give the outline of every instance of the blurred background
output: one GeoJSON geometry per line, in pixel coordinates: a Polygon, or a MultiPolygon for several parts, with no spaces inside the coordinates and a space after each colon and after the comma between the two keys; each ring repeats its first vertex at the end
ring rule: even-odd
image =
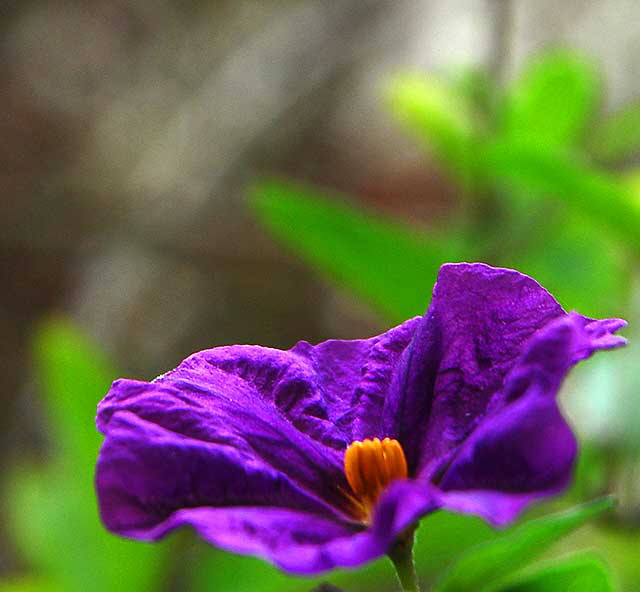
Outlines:
{"type": "Polygon", "coordinates": [[[288,578],[256,559],[233,557],[205,546],[185,531],[158,545],[124,542],[103,531],[96,514],[92,475],[100,438],[92,424],[96,404],[117,375],[150,380],[196,350],[228,343],[255,343],[287,349],[297,341],[369,336],[426,309],[438,266],[445,261],[480,260],[529,272],[567,307],[594,316],[627,317],[631,347],[580,366],[563,391],[563,405],[581,437],[582,453],[574,488],[559,501],[542,507],[513,531],[497,534],[474,518],[438,514],[423,522],[417,553],[421,578],[442,590],[480,590],[489,581],[503,591],[640,589],[640,413],[637,364],[640,308],[640,4],[634,0],[450,0],[351,0],[79,1],[6,0],[0,12],[1,131],[0,164],[0,357],[2,368],[0,435],[0,590],[292,590],[311,590],[328,580],[348,591],[396,589],[390,566],[383,559],[357,573],[341,572],[314,580],[288,578]],[[455,572],[472,573],[474,552],[497,553],[506,540],[521,553],[502,571],[460,584],[455,572]],[[615,510],[601,511],[579,504],[609,492],[619,500],[615,510]],[[537,547],[518,544],[543,524],[537,547]],[[535,522],[571,505],[575,514],[535,522]]]}

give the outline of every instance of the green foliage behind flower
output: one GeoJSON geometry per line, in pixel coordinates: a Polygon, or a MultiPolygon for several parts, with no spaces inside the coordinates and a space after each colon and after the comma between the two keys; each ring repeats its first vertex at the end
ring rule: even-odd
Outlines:
{"type": "MultiPolygon", "coordinates": [[[[118,539],[107,533],[100,522],[93,487],[93,470],[101,439],[94,426],[95,407],[116,374],[98,347],[72,325],[57,319],[43,326],[34,339],[34,358],[37,380],[45,397],[44,409],[52,446],[51,458],[44,464],[18,465],[8,481],[8,515],[11,532],[20,552],[36,574],[37,589],[43,591],[78,591],[149,590],[154,588],[161,577],[161,568],[166,545],[156,548],[118,539]]],[[[34,580],[30,577],[1,585],[8,590],[29,590],[34,580]]]]}
{"type": "Polygon", "coordinates": [[[396,78],[389,91],[389,106],[400,121],[458,186],[465,206],[447,229],[419,237],[417,229],[399,227],[397,223],[384,222],[395,227],[396,238],[382,230],[379,216],[322,198],[320,192],[284,182],[258,182],[252,190],[256,212],[269,229],[315,267],[365,299],[392,321],[422,312],[428,303],[388,295],[390,285],[406,295],[433,281],[437,264],[453,257],[462,260],[482,260],[497,265],[511,266],[531,274],[558,296],[563,306],[596,315],[618,310],[628,298],[630,259],[640,252],[640,208],[626,182],[595,163],[599,161],[626,158],[640,146],[640,130],[636,124],[638,106],[633,105],[605,119],[596,114],[603,93],[596,71],[586,60],[570,52],[558,51],[539,55],[504,92],[492,85],[488,78],[471,71],[454,80],[414,74],[396,78]],[[414,275],[403,274],[408,260],[416,265],[414,275]],[[396,254],[387,253],[391,240],[398,245],[396,254]],[[336,238],[342,242],[340,248],[334,250],[336,238]]]}

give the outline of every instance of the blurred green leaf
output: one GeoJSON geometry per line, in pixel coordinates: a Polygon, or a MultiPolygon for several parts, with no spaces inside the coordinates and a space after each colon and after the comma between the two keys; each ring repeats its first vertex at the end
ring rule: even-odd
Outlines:
{"type": "Polygon", "coordinates": [[[467,188],[473,174],[475,131],[474,116],[468,104],[455,88],[436,78],[425,75],[405,75],[396,79],[390,86],[389,100],[392,111],[403,125],[420,139],[426,147],[444,167],[454,174],[454,178],[463,188],[467,188]]]}
{"type": "Polygon", "coordinates": [[[97,453],[102,439],[95,426],[94,420],[98,403],[108,389],[117,372],[96,345],[70,323],[57,319],[42,325],[34,340],[34,358],[38,381],[44,396],[54,447],[69,460],[73,459],[76,470],[84,473],[82,478],[91,478],[97,453]]]}
{"type": "Polygon", "coordinates": [[[640,169],[634,168],[625,173],[622,177],[621,180],[625,187],[630,191],[632,198],[639,210],[640,208],[640,169]]]}
{"type": "Polygon", "coordinates": [[[471,590],[489,590],[501,579],[524,567],[554,543],[595,516],[611,508],[614,503],[609,499],[602,499],[575,507],[565,512],[550,515],[524,523],[509,530],[502,536],[472,549],[460,558],[447,573],[436,588],[436,592],[467,592],[471,590]]]}
{"type": "Polygon", "coordinates": [[[288,576],[270,564],[260,559],[250,557],[234,555],[213,549],[205,543],[197,542],[195,558],[188,570],[189,584],[186,588],[193,592],[209,592],[213,590],[220,592],[252,591],[261,592],[306,592],[312,588],[315,582],[321,580],[296,578],[288,576]]]}
{"type": "MultiPolygon", "coordinates": [[[[419,579],[427,584],[438,580],[447,569],[464,553],[480,544],[499,538],[503,533],[493,528],[486,522],[477,516],[466,514],[459,514],[441,510],[425,516],[420,522],[417,532],[414,550],[416,567],[419,579]]],[[[425,589],[432,590],[431,586],[425,589]]]]}
{"type": "Polygon", "coordinates": [[[0,580],[0,592],[63,592],[60,587],[45,578],[28,576],[17,578],[11,578],[3,580],[0,580]]]}
{"type": "Polygon", "coordinates": [[[590,529],[589,543],[598,550],[612,568],[619,582],[620,590],[635,592],[640,581],[640,563],[638,559],[640,555],[640,539],[637,529],[623,529],[603,528],[601,529],[590,529]]]}
{"type": "Polygon", "coordinates": [[[499,264],[514,268],[535,278],[552,293],[567,310],[578,310],[583,314],[594,317],[611,315],[623,305],[630,289],[624,250],[614,241],[599,231],[597,223],[574,211],[548,202],[539,208],[531,207],[527,229],[516,234],[510,243],[506,242],[514,231],[506,228],[498,246],[509,245],[499,253],[499,264]]]}
{"type": "Polygon", "coordinates": [[[600,91],[597,75],[592,65],[584,58],[567,51],[555,51],[542,54],[531,60],[519,78],[512,84],[505,105],[502,131],[507,136],[538,145],[569,146],[579,140],[589,121],[600,91]]]}
{"type": "Polygon", "coordinates": [[[66,591],[148,590],[155,583],[163,556],[160,551],[167,545],[157,546],[123,540],[107,532],[99,520],[93,481],[94,468],[101,438],[95,429],[94,417],[97,403],[106,392],[112,379],[117,375],[96,346],[70,324],[57,320],[44,325],[35,338],[34,347],[36,371],[45,397],[46,413],[51,427],[53,456],[45,468],[19,466],[8,481],[8,515],[13,538],[34,569],[66,591]]]}
{"type": "Polygon", "coordinates": [[[326,198],[314,191],[283,182],[268,181],[257,184],[252,191],[254,207],[260,220],[280,239],[311,265],[371,304],[392,321],[400,321],[424,312],[428,304],[432,287],[439,267],[444,261],[457,259],[458,248],[451,239],[428,239],[409,227],[364,212],[343,202],[326,198]]]}
{"type": "Polygon", "coordinates": [[[640,150],[640,101],[627,106],[609,116],[597,125],[590,136],[588,145],[591,153],[595,158],[603,162],[615,162],[632,156],[640,150]]]}
{"type": "Polygon", "coordinates": [[[453,69],[450,76],[452,87],[464,100],[465,104],[473,107],[474,126],[479,133],[486,133],[495,128],[495,118],[498,107],[502,99],[502,90],[492,77],[487,69],[479,66],[472,66],[453,69]]]}
{"type": "Polygon", "coordinates": [[[584,553],[547,565],[520,577],[507,585],[499,588],[500,592],[610,592],[614,590],[609,568],[603,560],[591,553],[584,553]]]}
{"type": "Polygon", "coordinates": [[[640,250],[640,208],[638,202],[624,184],[611,176],[591,168],[561,151],[552,150],[521,143],[508,141],[495,143],[486,151],[486,165],[494,179],[519,191],[539,196],[553,198],[586,215],[598,224],[601,232],[608,230],[617,238],[624,240],[629,246],[640,250]]]}

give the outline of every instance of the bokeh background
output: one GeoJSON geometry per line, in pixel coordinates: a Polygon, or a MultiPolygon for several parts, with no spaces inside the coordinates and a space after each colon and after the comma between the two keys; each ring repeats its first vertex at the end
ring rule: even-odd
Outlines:
{"type": "Polygon", "coordinates": [[[351,0],[79,1],[6,0],[0,12],[0,278],[0,362],[2,369],[0,431],[0,590],[310,590],[328,580],[347,590],[393,590],[396,582],[384,559],[358,573],[342,572],[312,581],[285,577],[257,559],[236,558],[202,545],[185,531],[156,546],[123,542],[103,531],[96,514],[91,474],[100,439],[93,426],[94,407],[116,375],[149,379],[173,367],[192,351],[226,343],[255,343],[287,349],[297,341],[368,336],[426,308],[438,265],[449,260],[480,260],[529,272],[556,295],[565,307],[592,315],[627,317],[632,347],[581,366],[563,392],[563,403],[583,441],[576,486],[560,501],[537,510],[540,516],[612,492],[619,504],[582,525],[594,508],[580,510],[533,546],[517,546],[518,532],[497,535],[476,519],[437,514],[419,532],[418,563],[422,579],[448,591],[470,589],[513,576],[500,590],[636,590],[640,588],[640,419],[637,335],[640,316],[640,5],[636,0],[394,0],[351,0]],[[504,573],[442,583],[442,574],[484,544],[485,551],[506,535],[521,553],[504,573]]]}

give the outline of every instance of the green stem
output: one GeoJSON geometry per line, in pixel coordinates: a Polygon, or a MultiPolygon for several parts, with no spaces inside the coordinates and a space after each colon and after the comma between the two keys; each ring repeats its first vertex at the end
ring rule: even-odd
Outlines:
{"type": "Polygon", "coordinates": [[[403,591],[404,592],[420,592],[419,584],[417,579],[413,557],[413,548],[415,527],[411,527],[408,531],[400,535],[389,551],[388,555],[394,566],[403,591]]]}

